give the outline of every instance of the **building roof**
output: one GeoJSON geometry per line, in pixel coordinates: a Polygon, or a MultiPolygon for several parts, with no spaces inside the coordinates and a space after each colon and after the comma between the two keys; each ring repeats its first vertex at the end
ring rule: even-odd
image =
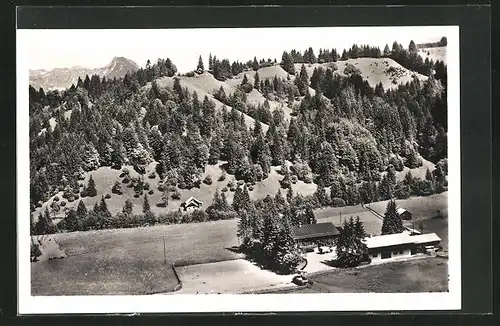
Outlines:
{"type": "Polygon", "coordinates": [[[411,235],[409,231],[405,231],[400,233],[385,235],[376,236],[367,238],[364,241],[368,248],[378,248],[408,244],[422,244],[434,242],[442,240],[434,233],[415,235],[411,235]]]}
{"type": "Polygon", "coordinates": [[[397,210],[397,214],[401,215],[402,214],[406,212],[410,213],[410,212],[403,208],[398,208],[397,210]]]}
{"type": "Polygon", "coordinates": [[[417,241],[414,243],[421,244],[430,243],[432,242],[441,241],[441,238],[434,233],[430,233],[426,234],[423,234],[411,236],[417,241]]]}
{"type": "Polygon", "coordinates": [[[188,205],[193,203],[197,205],[202,205],[202,202],[193,197],[189,197],[187,200],[182,203],[181,202],[181,206],[188,206],[188,205]]]}
{"type": "Polygon", "coordinates": [[[330,222],[326,222],[322,223],[310,224],[303,225],[299,227],[292,227],[292,236],[294,240],[310,239],[311,238],[325,237],[338,235],[340,233],[338,229],[330,222]]]}

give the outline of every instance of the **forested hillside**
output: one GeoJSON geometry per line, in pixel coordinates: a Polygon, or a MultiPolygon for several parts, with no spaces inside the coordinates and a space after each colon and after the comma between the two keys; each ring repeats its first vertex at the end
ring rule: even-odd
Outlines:
{"type": "Polygon", "coordinates": [[[126,165],[134,168],[140,176],[128,179],[137,197],[146,193],[144,177],[146,166],[156,162],[155,175],[162,181],[153,187],[167,198],[180,189],[199,188],[202,182],[208,183],[205,172],[207,166],[221,163],[224,171],[250,186],[266,179],[271,171],[271,166],[279,166],[282,175],[281,186],[285,191],[298,180],[319,186],[315,198],[318,205],[342,205],[418,195],[427,195],[446,190],[447,159],[447,76],[445,63],[422,60],[413,41],[407,50],[395,42],[391,50],[356,45],[339,55],[333,50],[321,50],[317,57],[311,47],[302,54],[296,50],[285,52],[279,64],[270,59],[254,60],[244,63],[221,60],[211,54],[207,72],[200,57],[196,71],[180,76],[170,59],[161,59],[118,80],[89,76],[62,92],[29,88],[30,118],[30,195],[32,212],[58,193],[69,203],[87,196],[98,196],[87,175],[101,166],[119,170],[126,165]],[[427,76],[425,80],[416,76],[403,83],[394,82],[394,87],[385,89],[381,82],[373,87],[354,65],[343,63],[343,71],[337,71],[342,61],[361,58],[390,58],[406,69],[427,76]],[[422,165],[422,158],[436,164],[436,169],[427,173],[426,180],[415,180],[409,175],[402,181],[396,181],[396,173],[406,167],[415,168],[422,165]],[[212,75],[217,85],[208,93],[200,88],[182,86],[206,73],[212,75]],[[258,76],[265,67],[273,67],[284,73],[258,76]],[[250,96],[262,96],[263,103],[247,100],[250,96]]]}

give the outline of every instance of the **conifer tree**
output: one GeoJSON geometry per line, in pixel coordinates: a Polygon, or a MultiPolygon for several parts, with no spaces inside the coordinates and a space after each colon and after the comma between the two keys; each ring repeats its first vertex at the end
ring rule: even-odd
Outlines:
{"type": "Polygon", "coordinates": [[[257,91],[261,91],[260,84],[260,78],[258,72],[256,72],[254,78],[254,87],[257,91]]]}
{"type": "Polygon", "coordinates": [[[315,195],[318,201],[321,206],[325,206],[329,205],[329,201],[324,187],[318,186],[317,191],[316,189],[315,195]]]}
{"type": "Polygon", "coordinates": [[[204,66],[203,61],[201,55],[199,57],[197,68],[197,72],[199,73],[203,73],[204,71],[204,66]]]}
{"type": "Polygon", "coordinates": [[[316,224],[317,220],[316,221],[315,215],[311,207],[309,206],[308,205],[305,211],[305,214],[306,224],[316,224]]]}
{"type": "Polygon", "coordinates": [[[403,223],[401,218],[398,214],[396,204],[394,200],[390,200],[387,205],[386,212],[383,219],[382,231],[382,235],[389,234],[400,233],[404,231],[403,223]]]}
{"type": "Polygon", "coordinates": [[[90,175],[90,176],[87,187],[86,188],[86,195],[89,197],[94,197],[97,195],[97,191],[95,186],[95,182],[92,175],[90,175]]]}
{"type": "Polygon", "coordinates": [[[83,201],[84,200],[80,200],[77,207],[76,213],[76,217],[81,221],[85,220],[85,219],[87,215],[88,214],[87,209],[83,201]]]}
{"type": "Polygon", "coordinates": [[[67,215],[63,221],[64,223],[64,227],[66,230],[71,232],[81,230],[81,226],[82,220],[81,220],[77,217],[77,213],[72,209],[70,209],[67,215]]]}
{"type": "Polygon", "coordinates": [[[37,222],[35,226],[35,231],[37,235],[49,234],[53,234],[57,232],[57,229],[55,225],[54,225],[49,213],[48,208],[47,206],[44,214],[40,214],[37,222]]]}
{"type": "Polygon", "coordinates": [[[133,203],[129,200],[131,199],[127,199],[124,204],[122,211],[125,215],[131,216],[133,212],[133,203]]]}

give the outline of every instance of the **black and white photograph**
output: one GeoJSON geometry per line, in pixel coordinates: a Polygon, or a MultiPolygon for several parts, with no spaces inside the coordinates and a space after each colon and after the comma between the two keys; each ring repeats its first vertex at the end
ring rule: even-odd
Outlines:
{"type": "Polygon", "coordinates": [[[459,26],[365,26],[361,27],[298,27],[165,29],[25,29],[17,31],[17,106],[19,183],[26,186],[18,188],[19,304],[33,313],[82,312],[88,307],[93,312],[200,312],[221,311],[428,310],[461,309],[459,37],[459,26]]]}

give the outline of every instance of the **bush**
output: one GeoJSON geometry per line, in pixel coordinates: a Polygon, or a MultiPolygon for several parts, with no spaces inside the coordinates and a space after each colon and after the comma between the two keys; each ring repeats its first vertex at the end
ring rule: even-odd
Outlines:
{"type": "Polygon", "coordinates": [[[186,73],[185,76],[190,77],[194,77],[195,76],[195,72],[193,71],[186,73]]]}
{"type": "Polygon", "coordinates": [[[126,184],[130,182],[130,178],[127,176],[126,175],[124,179],[123,177],[122,183],[126,184]]]}
{"type": "Polygon", "coordinates": [[[140,194],[136,193],[134,195],[135,198],[139,198],[140,196],[140,194]]]}
{"type": "Polygon", "coordinates": [[[53,199],[56,203],[58,201],[61,199],[57,196],[56,195],[53,199]]]}
{"type": "Polygon", "coordinates": [[[223,187],[221,191],[223,192],[227,192],[228,190],[227,186],[226,188],[225,186],[224,189],[223,187]]]}
{"type": "Polygon", "coordinates": [[[249,186],[248,189],[249,191],[253,191],[254,189],[254,187],[253,186],[249,186]]]}
{"type": "Polygon", "coordinates": [[[196,210],[190,215],[192,215],[191,218],[192,222],[203,222],[208,221],[208,215],[205,211],[201,210],[196,210]]]}
{"type": "Polygon", "coordinates": [[[150,190],[150,184],[147,182],[146,181],[143,185],[143,189],[146,190],[150,190]]]}
{"type": "Polygon", "coordinates": [[[218,180],[219,181],[224,181],[226,178],[226,172],[224,171],[222,171],[222,173],[218,180]]]}
{"type": "Polygon", "coordinates": [[[152,195],[153,193],[154,195],[154,190],[152,189],[151,188],[148,192],[148,194],[152,195]]]}
{"type": "Polygon", "coordinates": [[[229,181],[227,185],[229,188],[235,187],[235,185],[234,181],[229,181]]]}
{"type": "Polygon", "coordinates": [[[65,207],[67,203],[65,202],[67,201],[61,201],[60,205],[64,207],[64,205],[65,207]]]}
{"type": "Polygon", "coordinates": [[[120,195],[124,194],[123,193],[123,192],[121,184],[117,181],[112,188],[112,193],[120,195]]]}
{"type": "Polygon", "coordinates": [[[344,74],[348,75],[353,74],[360,74],[360,70],[356,68],[353,64],[347,63],[345,68],[344,70],[344,74]]]}
{"type": "Polygon", "coordinates": [[[151,179],[152,179],[156,178],[156,174],[153,170],[153,172],[152,172],[147,176],[151,179]]]}
{"type": "Polygon", "coordinates": [[[335,197],[331,199],[331,206],[336,207],[341,207],[346,206],[344,199],[337,197],[335,197]]]}
{"type": "Polygon", "coordinates": [[[165,185],[162,184],[158,186],[158,191],[162,192],[165,191],[165,185]]]}
{"type": "Polygon", "coordinates": [[[241,89],[246,93],[250,93],[253,89],[253,85],[250,84],[250,83],[246,83],[241,85],[241,89]]]}
{"type": "Polygon", "coordinates": [[[171,194],[171,198],[174,200],[180,200],[181,196],[180,192],[177,190],[175,191],[171,194]]]}
{"type": "Polygon", "coordinates": [[[130,172],[128,168],[123,168],[122,171],[125,175],[129,175],[130,172]]]}
{"type": "Polygon", "coordinates": [[[240,180],[237,182],[238,186],[243,186],[244,182],[243,180],[240,180]]]}
{"type": "Polygon", "coordinates": [[[107,194],[106,192],[105,199],[107,199],[111,198],[111,196],[108,192],[107,194]]]}
{"type": "Polygon", "coordinates": [[[164,201],[161,201],[157,203],[156,206],[158,207],[162,207],[162,208],[166,207],[168,203],[164,201]]]}
{"type": "Polygon", "coordinates": [[[208,175],[204,178],[203,183],[204,183],[208,185],[211,185],[212,183],[212,179],[211,175],[208,175]]]}
{"type": "Polygon", "coordinates": [[[298,177],[296,175],[292,175],[291,180],[292,184],[296,184],[298,181],[298,177]]]}
{"type": "Polygon", "coordinates": [[[72,202],[76,199],[72,196],[70,196],[67,198],[68,202],[72,202]]]}
{"type": "Polygon", "coordinates": [[[42,201],[38,201],[35,206],[38,208],[43,206],[43,202],[42,201]]]}

